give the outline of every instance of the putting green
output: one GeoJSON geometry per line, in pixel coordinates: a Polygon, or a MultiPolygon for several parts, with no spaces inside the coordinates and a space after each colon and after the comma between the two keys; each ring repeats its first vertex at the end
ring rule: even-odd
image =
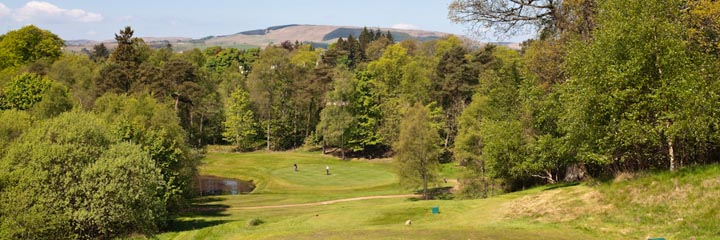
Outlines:
{"type": "Polygon", "coordinates": [[[367,164],[327,164],[299,164],[297,173],[290,167],[276,169],[271,172],[272,177],[276,179],[280,184],[299,186],[310,188],[321,188],[325,189],[339,187],[346,189],[366,188],[392,184],[397,182],[395,174],[389,171],[391,169],[383,169],[373,165],[367,164]],[[330,166],[330,175],[326,174],[326,166],[330,166]]]}

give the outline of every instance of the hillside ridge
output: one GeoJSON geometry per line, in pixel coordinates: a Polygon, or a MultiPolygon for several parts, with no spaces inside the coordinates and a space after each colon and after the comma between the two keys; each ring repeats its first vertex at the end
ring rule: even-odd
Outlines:
{"type": "MultiPolygon", "coordinates": [[[[197,48],[201,49],[213,46],[242,48],[240,49],[263,47],[272,44],[278,44],[285,41],[311,43],[317,47],[326,47],[341,37],[345,38],[351,34],[357,38],[365,27],[301,24],[286,24],[273,26],[262,29],[247,30],[227,35],[208,36],[196,39],[176,36],[170,37],[141,37],[149,46],[157,48],[164,47],[171,43],[175,51],[182,51],[197,48]]],[[[403,29],[379,27],[366,27],[372,31],[390,32],[396,41],[402,41],[406,39],[415,39],[421,41],[429,41],[438,39],[452,34],[443,32],[414,29],[403,29]]],[[[66,40],[67,50],[79,52],[83,49],[91,50],[94,45],[102,43],[111,49],[115,47],[115,40],[111,39],[98,41],[83,39],[66,40]]],[[[515,43],[497,43],[501,45],[511,45],[515,43]]]]}

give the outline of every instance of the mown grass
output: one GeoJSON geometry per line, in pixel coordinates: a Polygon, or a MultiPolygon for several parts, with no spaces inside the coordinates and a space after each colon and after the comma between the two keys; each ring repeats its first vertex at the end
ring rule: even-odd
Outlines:
{"type": "Polygon", "coordinates": [[[518,239],[537,238],[560,239],[599,239],[599,237],[581,230],[566,229],[559,225],[549,224],[530,224],[526,221],[518,221],[503,218],[504,205],[511,197],[494,199],[463,201],[410,201],[406,199],[381,199],[339,203],[330,205],[296,208],[240,210],[228,210],[226,216],[189,216],[186,221],[195,221],[199,218],[208,221],[223,222],[217,225],[194,230],[162,234],[160,239],[518,239]],[[246,226],[246,222],[255,218],[263,219],[265,223],[251,228],[246,226]],[[433,206],[440,206],[441,214],[433,215],[430,211],[433,206]],[[412,220],[412,225],[406,227],[405,220],[412,220]]]}
{"type": "Polygon", "coordinates": [[[230,153],[210,152],[200,167],[201,174],[233,178],[244,180],[251,180],[256,184],[256,188],[251,194],[224,196],[216,204],[224,204],[232,206],[252,206],[303,203],[372,195],[384,195],[410,193],[398,185],[393,162],[376,162],[359,160],[345,161],[315,153],[301,152],[278,152],[230,153]],[[330,166],[330,175],[326,175],[325,166],[330,166]],[[297,164],[299,171],[294,173],[293,164],[297,164]]]}
{"type": "MultiPolygon", "coordinates": [[[[419,201],[403,198],[365,200],[324,205],[266,209],[240,209],[236,207],[256,206],[311,202],[361,196],[411,193],[397,186],[393,163],[389,161],[343,161],[311,152],[292,152],[272,153],[259,152],[242,154],[224,153],[210,153],[201,168],[203,174],[254,180],[259,186],[252,194],[244,195],[206,197],[197,200],[201,204],[224,207],[216,211],[202,212],[187,212],[176,220],[173,231],[158,235],[160,239],[586,239],[643,239],[647,237],[664,237],[668,239],[720,239],[718,207],[720,192],[720,169],[717,165],[703,168],[687,168],[676,173],[662,172],[636,176],[627,180],[544,186],[485,199],[469,200],[441,200],[419,201]],[[262,219],[262,224],[251,226],[247,224],[254,219],[262,219]],[[433,206],[440,206],[440,214],[430,214],[433,206]],[[333,175],[325,175],[325,165],[330,165],[333,175]],[[292,163],[298,163],[300,172],[293,172],[292,163]],[[412,225],[405,225],[405,220],[412,220],[412,225]]],[[[448,178],[457,172],[457,166],[445,165],[441,170],[448,178]]]]}
{"type": "MultiPolygon", "coordinates": [[[[406,198],[378,199],[338,203],[327,205],[264,209],[237,209],[240,207],[312,202],[361,196],[413,193],[398,187],[394,164],[388,160],[374,161],[356,160],[344,161],[314,152],[238,153],[210,152],[200,168],[202,174],[254,181],[258,186],[251,194],[204,197],[197,199],[197,207],[208,206],[218,209],[213,211],[188,212],[176,219],[174,231],[158,235],[162,239],[476,239],[522,239],[540,237],[556,239],[593,239],[597,237],[582,230],[568,230],[553,224],[530,224],[524,220],[505,219],[506,202],[524,194],[510,194],[491,199],[456,201],[445,200],[421,201],[406,198]],[[262,218],[263,224],[249,227],[248,222],[262,218]],[[441,214],[433,215],[430,209],[435,206],[440,207],[441,214]],[[332,175],[325,175],[325,165],[330,166],[332,175]],[[298,164],[299,172],[293,172],[293,164],[298,164]],[[405,220],[412,220],[412,225],[406,227],[405,220]]],[[[458,177],[458,167],[453,164],[446,164],[441,169],[441,175],[450,179],[458,177]]],[[[431,186],[441,186],[450,185],[438,183],[431,186]]]]}

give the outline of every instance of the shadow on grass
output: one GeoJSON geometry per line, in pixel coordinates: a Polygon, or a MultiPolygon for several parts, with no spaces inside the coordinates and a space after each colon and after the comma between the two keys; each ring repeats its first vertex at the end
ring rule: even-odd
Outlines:
{"type": "Polygon", "coordinates": [[[194,205],[196,204],[200,204],[212,202],[216,202],[225,200],[225,198],[216,196],[212,196],[214,197],[200,197],[193,199],[191,203],[194,205]]]}
{"type": "Polygon", "coordinates": [[[225,220],[209,220],[208,218],[229,216],[230,214],[225,211],[231,206],[223,204],[212,204],[212,203],[224,200],[224,198],[218,197],[203,197],[194,199],[190,205],[185,209],[181,211],[171,220],[167,223],[167,227],[163,229],[166,232],[176,232],[196,230],[214,226],[226,223],[231,221],[225,220]]]}
{"type": "MultiPolygon", "coordinates": [[[[429,199],[427,200],[451,200],[455,198],[453,194],[450,190],[453,188],[451,187],[437,187],[435,188],[429,188],[428,191],[429,199]]],[[[420,198],[413,197],[408,199],[409,201],[425,200],[421,198],[423,197],[420,198]]],[[[423,194],[422,190],[419,190],[414,193],[417,194],[423,195],[421,194],[423,194]]]]}
{"type": "Polygon", "coordinates": [[[187,209],[183,210],[181,216],[186,217],[216,217],[229,216],[230,214],[225,212],[230,206],[222,204],[202,204],[198,205],[194,204],[187,209]]]}
{"type": "Polygon", "coordinates": [[[230,222],[232,221],[227,220],[207,220],[199,219],[181,220],[172,220],[168,223],[168,227],[164,230],[167,232],[177,232],[188,231],[206,228],[211,227],[230,222]]]}
{"type": "Polygon", "coordinates": [[[199,198],[193,199],[189,206],[185,209],[180,212],[179,217],[217,217],[228,216],[231,214],[224,212],[231,206],[223,204],[219,204],[215,203],[226,199],[222,197],[201,197],[199,198]]]}
{"type": "Polygon", "coordinates": [[[549,185],[542,191],[545,191],[557,189],[574,186],[576,186],[580,184],[580,182],[566,182],[564,183],[558,183],[550,185],[549,185]]]}

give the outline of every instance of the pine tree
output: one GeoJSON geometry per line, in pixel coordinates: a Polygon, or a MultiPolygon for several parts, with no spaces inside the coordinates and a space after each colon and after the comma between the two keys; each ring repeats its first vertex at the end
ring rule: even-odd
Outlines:
{"type": "Polygon", "coordinates": [[[359,36],[359,40],[360,46],[363,51],[364,52],[370,42],[374,40],[374,36],[372,32],[367,29],[365,26],[359,36]]]}
{"type": "Polygon", "coordinates": [[[364,60],[365,58],[362,48],[359,42],[355,39],[353,35],[352,34],[348,36],[347,44],[349,55],[348,57],[351,61],[351,67],[353,67],[364,60]]]}
{"type": "Polygon", "coordinates": [[[120,62],[134,62],[138,61],[138,55],[136,50],[133,45],[135,42],[134,37],[133,39],[134,30],[132,30],[130,26],[126,26],[124,29],[119,32],[121,34],[115,34],[115,39],[118,45],[113,53],[111,57],[113,61],[120,62]]]}
{"type": "Polygon", "coordinates": [[[105,43],[101,43],[93,46],[93,50],[91,53],[91,59],[96,62],[105,59],[110,55],[108,50],[104,44],[105,43]]]}
{"type": "Polygon", "coordinates": [[[384,36],[380,29],[376,29],[374,36],[373,41],[376,40],[380,39],[380,38],[384,37],[384,36]]]}

